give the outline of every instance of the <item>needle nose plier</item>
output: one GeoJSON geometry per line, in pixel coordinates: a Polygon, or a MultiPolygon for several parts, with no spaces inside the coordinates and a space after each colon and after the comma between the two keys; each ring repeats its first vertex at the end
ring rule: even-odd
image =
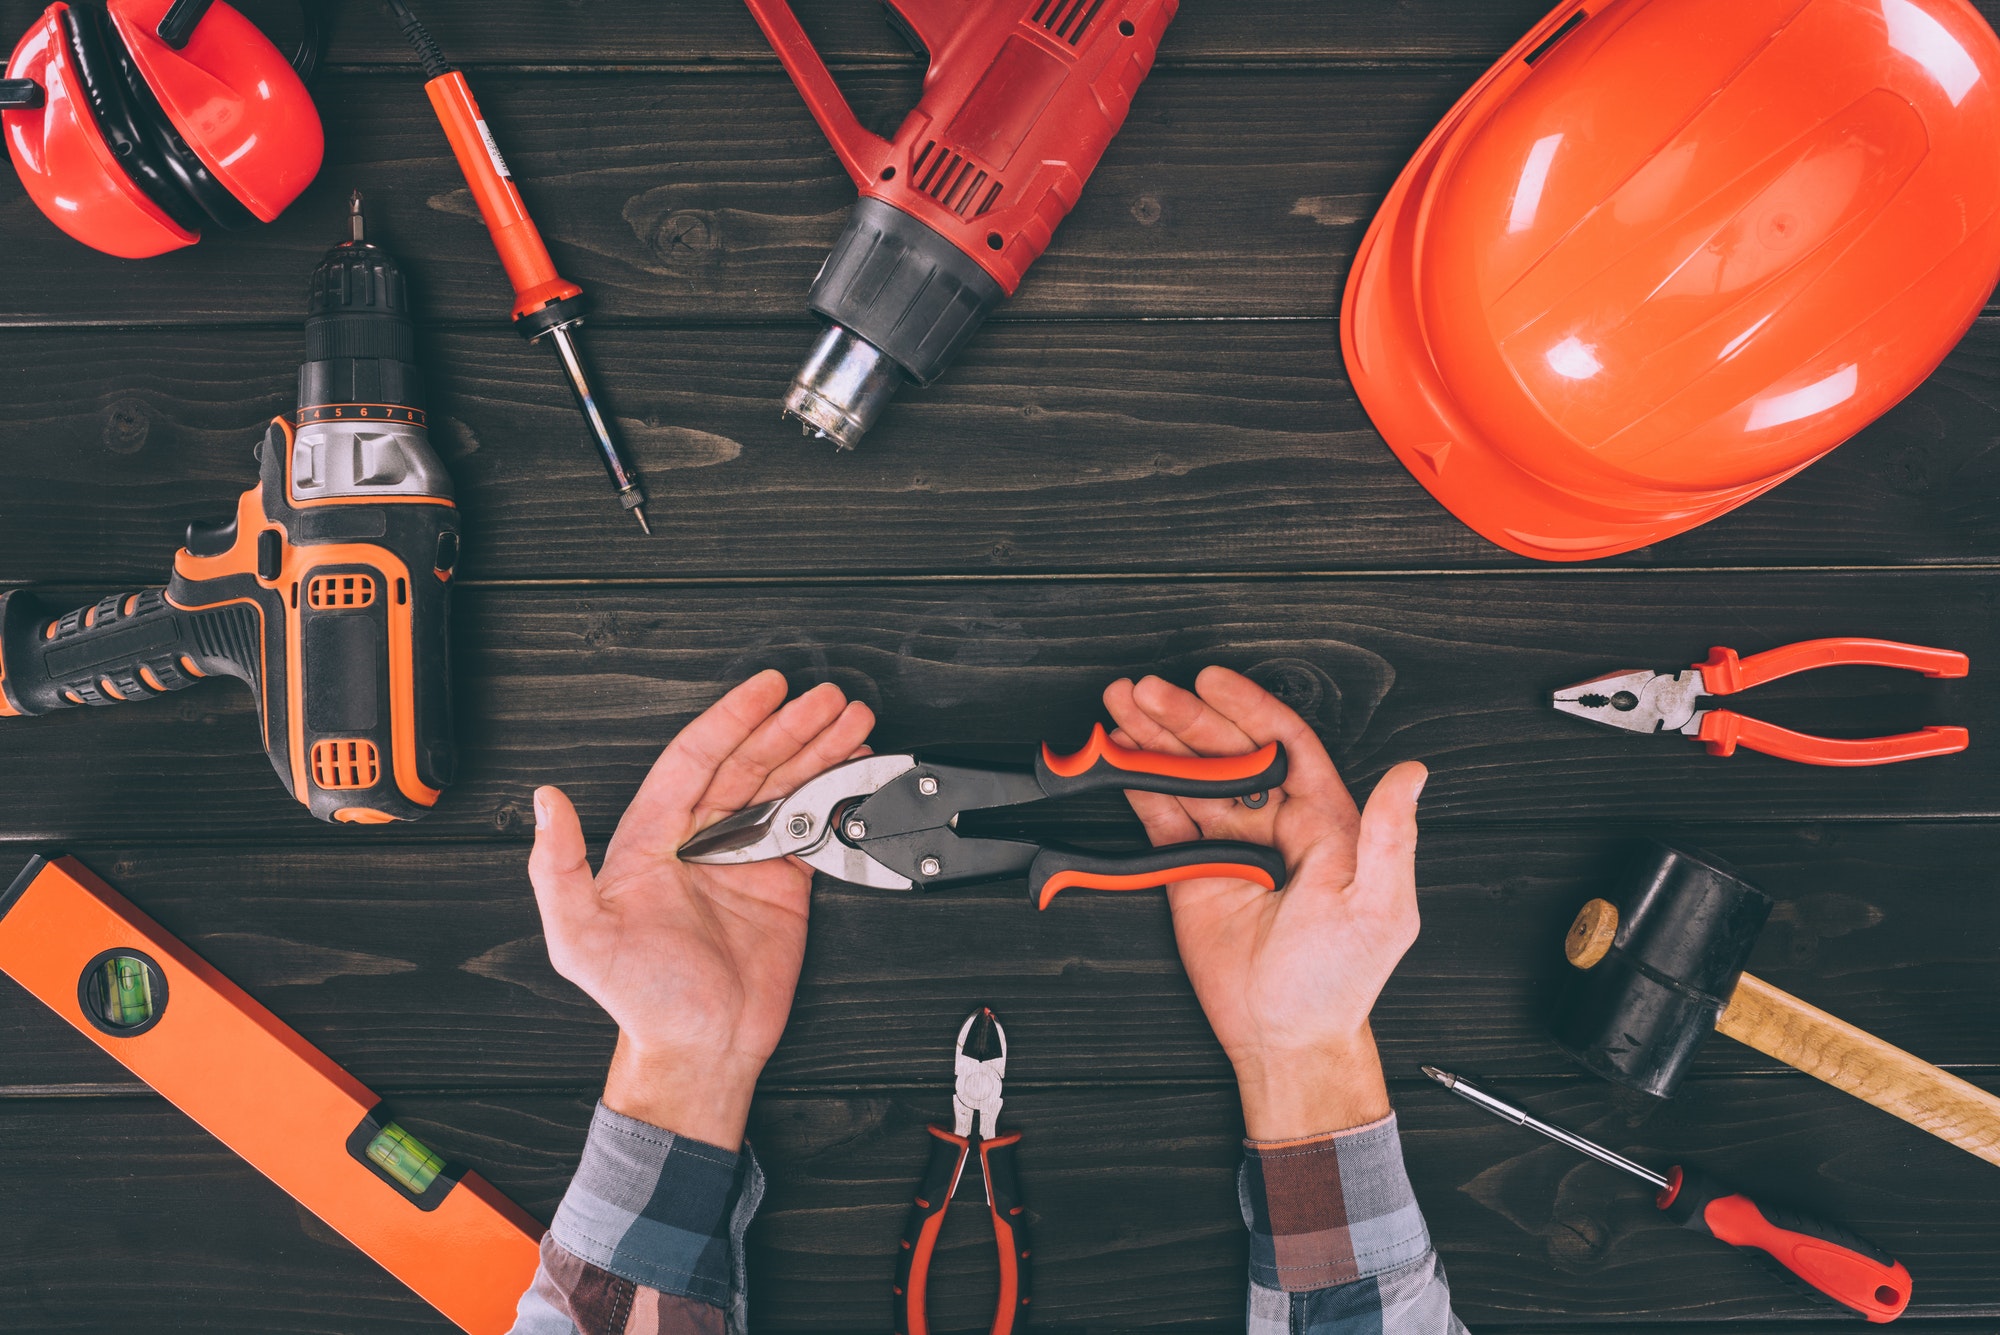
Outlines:
{"type": "Polygon", "coordinates": [[[966,1019],[954,1047],[955,1086],[953,1130],[931,1125],[931,1157],[915,1198],[900,1247],[894,1290],[894,1335],[927,1335],[928,1273],[944,1219],[972,1149],[976,1144],[998,1251],[1000,1288],[991,1335],[1011,1335],[1018,1324],[1025,1326],[1030,1299],[1028,1263],[1030,1252],[1013,1153],[1021,1133],[996,1134],[1007,1055],[1006,1035],[990,1008],[983,1008],[966,1019]]]}
{"type": "Polygon", "coordinates": [[[1270,847],[1231,841],[1195,841],[1127,854],[1107,854],[1023,840],[964,837],[958,831],[959,815],[1096,791],[1135,790],[1198,798],[1240,798],[1257,807],[1287,776],[1283,745],[1273,742],[1246,756],[1200,757],[1138,751],[1115,745],[1099,724],[1082,751],[1063,757],[1044,744],[1026,765],[960,763],[918,754],[867,756],[835,766],[787,797],[734,813],[692,837],[677,853],[682,862],[722,866],[796,856],[817,870],[854,884],[889,890],[930,889],[1026,874],[1031,900],[1043,909],[1063,889],[1135,890],[1203,877],[1239,877],[1275,890],[1285,882],[1284,860],[1270,847]]]}
{"type": "Polygon", "coordinates": [[[1604,724],[1641,733],[1675,730],[1704,742],[1712,755],[1729,756],[1740,747],[1798,762],[1826,766],[1869,766],[1949,754],[1966,749],[1970,733],[1963,727],[1934,726],[1901,735],[1868,739],[1838,739],[1799,733],[1728,710],[1699,707],[1704,697],[1727,696],[1792,674],[1827,666],[1881,666],[1915,671],[1934,678],[1961,678],[1970,670],[1966,654],[1877,639],[1831,638],[1797,643],[1745,658],[1728,648],[1713,648],[1709,659],[1679,673],[1636,671],[1608,674],[1554,693],[1556,710],[1604,724]]]}

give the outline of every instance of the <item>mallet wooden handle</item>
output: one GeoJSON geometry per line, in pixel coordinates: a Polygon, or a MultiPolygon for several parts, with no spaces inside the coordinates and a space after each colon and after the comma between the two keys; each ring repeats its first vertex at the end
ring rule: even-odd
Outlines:
{"type": "Polygon", "coordinates": [[[1716,1026],[1719,1032],[1867,1102],[1989,1162],[2000,1165],[2000,1098],[1932,1065],[1749,974],[1744,974],[1716,1026]]]}

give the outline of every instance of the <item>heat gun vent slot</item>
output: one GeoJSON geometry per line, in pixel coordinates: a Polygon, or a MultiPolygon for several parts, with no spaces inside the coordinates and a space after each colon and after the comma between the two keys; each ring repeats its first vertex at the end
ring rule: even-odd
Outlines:
{"type": "Polygon", "coordinates": [[[376,599],[376,585],[372,577],[365,574],[316,575],[307,583],[307,602],[310,607],[317,610],[360,608],[371,605],[376,599]]]}
{"type": "Polygon", "coordinates": [[[379,754],[375,744],[366,740],[332,740],[314,743],[311,754],[314,782],[323,790],[350,790],[372,788],[379,778],[379,754]]]}
{"type": "Polygon", "coordinates": [[[989,211],[998,200],[1003,185],[958,152],[943,148],[933,139],[918,154],[912,165],[912,178],[917,188],[960,217],[979,217],[989,211]]]}
{"type": "Polygon", "coordinates": [[[1089,28],[1102,7],[1104,0],[1039,0],[1031,19],[1046,31],[1073,46],[1078,44],[1089,28]]]}

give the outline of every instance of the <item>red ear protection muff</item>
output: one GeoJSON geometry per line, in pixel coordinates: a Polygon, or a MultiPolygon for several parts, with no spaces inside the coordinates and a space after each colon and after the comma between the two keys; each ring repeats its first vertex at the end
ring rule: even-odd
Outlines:
{"type": "Polygon", "coordinates": [[[0,86],[0,121],[14,165],[31,197],[56,225],[90,247],[136,259],[191,245],[209,225],[231,231],[275,219],[315,177],[324,152],[320,120],[303,83],[317,57],[318,26],[312,5],[302,4],[308,31],[297,55],[288,60],[242,13],[217,0],[57,0],[16,46],[0,86]]]}

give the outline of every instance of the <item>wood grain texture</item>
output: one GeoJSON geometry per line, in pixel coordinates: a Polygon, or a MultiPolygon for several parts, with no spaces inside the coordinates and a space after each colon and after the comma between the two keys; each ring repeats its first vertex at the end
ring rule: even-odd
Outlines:
{"type": "MultiPolygon", "coordinates": [[[[1396,761],[1422,758],[1438,771],[1424,797],[1433,820],[1645,820],[1658,825],[1798,818],[1992,816],[2000,800],[2000,748],[1981,743],[2000,722],[1976,666],[2000,659],[2000,597],[1986,572],[1653,577],[1609,572],[1446,578],[1157,583],[1005,583],[467,590],[458,602],[455,653],[461,756],[459,781],[425,822],[368,836],[400,842],[526,832],[532,786],[559,778],[594,831],[607,832],[664,742],[731,684],[766,666],[786,670],[798,684],[832,679],[879,711],[876,746],[1071,743],[1100,718],[1100,690],[1118,675],[1156,671],[1185,680],[1213,661],[1251,672],[1315,721],[1351,781],[1364,788],[1396,761]],[[1896,671],[1843,668],[1804,674],[1741,696],[1741,708],[1779,724],[1866,737],[1951,721],[1975,733],[1969,752],[1882,769],[1832,771],[1745,753],[1724,761],[1678,735],[1640,736],[1556,714],[1549,692],[1612,669],[1685,667],[1718,642],[1748,652],[1832,633],[1858,633],[1964,650],[1976,665],[1968,681],[1934,682],[1896,671]]],[[[357,832],[312,823],[285,796],[259,750],[246,690],[219,681],[151,701],[9,721],[0,731],[0,802],[12,841],[284,839],[303,847],[353,847],[357,832]]]]}
{"type": "MultiPolygon", "coordinates": [[[[647,480],[663,532],[649,543],[620,518],[551,357],[502,328],[433,332],[422,341],[436,442],[448,458],[467,526],[465,577],[486,580],[739,577],[1525,568],[1530,565],[1473,535],[1430,497],[1381,444],[1347,385],[1331,320],[1233,323],[1017,322],[990,327],[951,375],[928,391],[906,391],[862,450],[842,457],[780,421],[777,407],[808,328],[590,329],[585,339],[624,439],[647,480]]],[[[264,331],[0,331],[0,439],[15,443],[0,539],[0,582],[149,583],[162,580],[189,521],[229,512],[255,475],[250,450],[270,415],[289,410],[302,336],[290,328],[264,331]]],[[[1991,562],[2000,557],[2000,320],[1986,320],[1913,397],[1821,462],[1748,507],[1617,562],[1630,568],[1991,562]]]]}
{"type": "Polygon", "coordinates": [[[1977,1087],[1750,974],[1744,974],[1717,1022],[1717,1031],[1869,1103],[1985,1161],[2000,1166],[2000,1097],[1977,1087]]]}
{"type": "MultiPolygon", "coordinates": [[[[267,847],[186,849],[80,846],[72,851],[181,939],[379,1092],[593,1087],[602,1077],[614,1032],[597,1008],[549,969],[518,843],[308,852],[274,840],[267,847]]],[[[1160,895],[1069,895],[1037,915],[1018,882],[917,898],[822,882],[817,887],[804,976],[783,1042],[766,1074],[766,1092],[923,1086],[933,1079],[954,1018],[993,1004],[1029,1061],[1013,1073],[1015,1081],[1227,1085],[1231,1076],[1181,972],[1160,895]]],[[[1991,831],[1968,823],[1840,826],[1819,824],[1686,830],[1778,900],[1751,967],[1804,998],[1987,1087],[2000,1088],[2000,979],[1989,964],[2000,935],[2000,904],[1988,892],[1991,831]]],[[[1424,932],[1386,991],[1375,1024],[1390,1070],[1411,1073],[1423,1062],[1518,1079],[1576,1071],[1545,1037],[1545,1016],[1564,975],[1562,932],[1575,907],[1614,876],[1643,827],[1520,828],[1426,825],[1419,868],[1424,932]]],[[[130,1078],[12,984],[0,979],[0,1097],[91,1092],[130,1078]]],[[[1698,1075],[1773,1074],[1782,1068],[1735,1043],[1714,1040],[1697,1059],[1698,1075]]],[[[1926,1137],[1876,1114],[1883,1143],[1927,1153],[1926,1137]]]]}
{"type": "MultiPolygon", "coordinates": [[[[176,1112],[149,1098],[76,1105],[44,1100],[0,1106],[0,1228],[33,1244],[0,1251],[0,1291],[13,1333],[108,1329],[143,1312],[149,1332],[441,1331],[446,1327],[405,1292],[176,1112]]],[[[1847,1329],[1842,1317],[1797,1298],[1751,1261],[1662,1220],[1643,1186],[1462,1105],[1430,1087],[1397,1091],[1412,1179],[1453,1283],[1456,1309],[1473,1326],[1597,1330],[1630,1318],[1709,1324],[1784,1318],[1792,1329],[1847,1329]]],[[[1036,1330],[1240,1330],[1244,1244],[1234,1185],[1240,1123],[1232,1094],[1154,1087],[1044,1089],[1010,1080],[1004,1124],[1022,1130],[1022,1186],[1035,1236],[1036,1330]]],[[[1977,1188],[1959,1156],[1943,1148],[1885,1149],[1874,1113],[1798,1078],[1701,1080],[1677,1101],[1644,1110],[1617,1107],[1600,1085],[1565,1081],[1501,1086],[1540,1114],[1651,1162],[1691,1161],[1756,1195],[1790,1200],[1848,1224],[1903,1259],[1917,1280],[1912,1318],[2000,1319],[1988,1224],[1936,1206],[1977,1188]]],[[[762,1331],[836,1332],[878,1330],[886,1314],[889,1261],[923,1157],[924,1124],[949,1110],[944,1072],[920,1091],[764,1099],[750,1130],[772,1185],[752,1234],[753,1324],[762,1331]]],[[[466,1160],[539,1216],[549,1218],[580,1147],[590,1099],[571,1095],[498,1094],[481,1098],[402,1097],[393,1106],[397,1120],[445,1154],[466,1160]]],[[[972,1329],[991,1316],[991,1237],[965,1203],[948,1222],[933,1278],[940,1329],[972,1329]]]]}
{"type": "MultiPolygon", "coordinates": [[[[1103,315],[1185,317],[1331,315],[1361,230],[1402,164],[1469,79],[1463,69],[1364,69],[1342,78],[1365,117],[1328,115],[1325,74],[1277,69],[1247,80],[1223,71],[1163,71],[1150,80],[1058,238],[998,319],[1103,315]]],[[[600,320],[810,320],[804,295],[854,203],[855,190],[788,81],[775,71],[686,76],[499,73],[479,79],[478,96],[562,274],[585,287],[600,320]]],[[[0,192],[0,248],[8,257],[7,322],[27,324],[299,324],[307,279],[325,248],[342,237],[347,192],[366,193],[372,232],[395,251],[410,276],[419,316],[505,329],[511,291],[418,80],[400,73],[327,75],[318,93],[329,123],[327,161],[314,185],[274,224],[145,261],[141,283],[133,263],[91,252],[55,229],[16,188],[0,192]]],[[[858,73],[845,82],[863,120],[893,127],[918,94],[914,70],[858,73]]],[[[798,358],[810,347],[809,328],[788,335],[798,358]]]]}

